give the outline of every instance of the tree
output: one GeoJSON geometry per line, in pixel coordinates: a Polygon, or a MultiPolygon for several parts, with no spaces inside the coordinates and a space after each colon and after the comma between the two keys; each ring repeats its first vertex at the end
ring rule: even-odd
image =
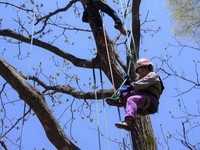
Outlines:
{"type": "Polygon", "coordinates": [[[174,0],[176,1],[171,0],[167,0],[167,6],[170,11],[172,22],[173,20],[174,28],[174,34],[177,36],[184,38],[189,39],[193,41],[199,42],[199,30],[200,22],[199,24],[200,12],[200,5],[199,1],[195,0],[190,1],[186,0],[180,0],[182,1],[174,0]]]}
{"type": "MultiPolygon", "coordinates": [[[[71,0],[65,7],[57,9],[51,12],[46,12],[42,13],[43,4],[37,4],[35,8],[37,11],[30,9],[35,5],[34,2],[29,3],[23,2],[20,5],[6,2],[1,2],[1,6],[12,7],[17,10],[17,18],[12,19],[18,24],[18,29],[1,29],[0,34],[4,40],[16,44],[20,47],[24,43],[30,44],[32,40],[32,44],[64,59],[64,61],[69,61],[75,66],[85,68],[100,68],[111,81],[111,76],[107,60],[106,45],[100,44],[96,32],[97,30],[95,22],[92,20],[89,22],[96,42],[97,52],[94,58],[90,60],[79,58],[66,52],[60,48],[54,45],[54,43],[57,39],[61,39],[59,36],[64,36],[66,42],[69,42],[68,37],[64,35],[69,30],[81,31],[82,29],[75,26],[71,28],[69,24],[61,25],[60,21],[62,18],[59,14],[63,12],[65,13],[70,10],[73,5],[75,14],[80,15],[78,7],[76,6],[77,0],[71,0]],[[49,33],[53,34],[53,27],[60,28],[62,32],[61,35],[55,35],[55,40],[51,42],[47,42],[45,39],[49,33]],[[32,38],[31,33],[27,30],[26,25],[34,21],[33,16],[35,15],[36,19],[35,28],[38,28],[34,32],[34,38],[32,38]],[[22,18],[21,13],[27,13],[27,17],[29,21],[23,21],[22,18]],[[57,15],[59,19],[55,21],[57,15]]],[[[50,141],[59,149],[77,149],[77,147],[70,142],[54,117],[53,117],[48,105],[44,102],[48,100],[47,96],[53,97],[54,94],[59,92],[69,94],[76,98],[83,99],[94,99],[95,97],[94,93],[78,91],[76,88],[71,87],[69,83],[66,85],[62,85],[56,84],[53,80],[55,79],[52,75],[49,80],[49,85],[47,82],[40,78],[38,74],[43,73],[41,70],[35,72],[35,75],[25,75],[18,72],[13,68],[3,59],[1,59],[1,75],[5,81],[5,87],[8,84],[16,90],[19,95],[20,99],[24,100],[35,113],[39,119],[50,141]],[[34,81],[38,85],[35,87],[31,86],[25,79],[34,81]],[[43,88],[43,92],[41,93],[39,88],[43,88]],[[55,131],[50,130],[48,129],[55,129],[55,131]]],[[[156,147],[150,122],[149,117],[142,117],[138,116],[138,121],[137,125],[134,125],[134,129],[132,133],[134,145],[135,149],[140,149],[145,147],[148,149],[155,149],[156,147]]],[[[115,88],[119,87],[123,79],[123,72],[118,63],[123,62],[115,58],[120,58],[115,47],[115,41],[111,41],[106,32],[106,36],[108,47],[111,64],[114,77],[115,88]]],[[[135,38],[136,52],[132,47],[132,54],[138,58],[140,33],[138,29],[140,29],[139,16],[139,12],[140,0],[138,0],[133,2],[134,11],[133,16],[133,22],[135,22],[135,27],[132,29],[136,31],[134,36],[135,38]]],[[[105,97],[113,95],[113,89],[103,91],[105,97]]],[[[19,47],[19,53],[18,58],[23,57],[21,53],[22,50],[19,47]]],[[[100,100],[102,91],[98,91],[98,97],[100,100]]],[[[124,63],[122,66],[125,72],[126,68],[124,63]]],[[[100,40],[104,40],[102,36],[100,40]]]]}
{"type": "MultiPolygon", "coordinates": [[[[138,57],[140,49],[141,24],[139,14],[140,0],[134,0],[132,4],[128,1],[127,9],[123,15],[126,17],[131,11],[133,24],[132,27],[134,40],[130,41],[130,45],[124,38],[116,34],[113,41],[105,24],[107,43],[103,37],[98,37],[96,33],[97,29],[96,24],[93,20],[89,20],[89,26],[82,23],[80,18],[83,11],[82,3],[77,0],[72,0],[68,2],[62,2],[58,1],[54,6],[37,2],[37,6],[33,1],[7,2],[0,2],[2,9],[11,10],[12,15],[12,19],[8,19],[6,12],[1,19],[1,27],[0,32],[1,40],[6,46],[1,49],[0,72],[2,78],[0,82],[1,88],[1,126],[3,127],[0,140],[1,146],[7,150],[10,142],[17,147],[21,147],[21,142],[22,136],[21,134],[15,139],[9,136],[16,129],[23,129],[23,122],[28,122],[32,116],[36,115],[40,121],[49,140],[57,149],[79,149],[73,136],[71,129],[76,119],[75,112],[82,114],[81,120],[86,118],[92,122],[93,118],[89,115],[93,112],[93,103],[97,101],[102,101],[102,98],[111,96],[114,91],[112,83],[114,83],[115,89],[119,87],[123,80],[123,74],[127,69],[122,57],[126,56],[120,53],[121,48],[125,53],[124,48],[130,47],[134,60],[138,57]],[[79,68],[83,73],[93,69],[91,68],[100,69],[104,72],[104,77],[110,85],[103,91],[94,85],[90,76],[83,75],[84,80],[81,80],[81,74],[79,68]],[[109,59],[111,63],[114,79],[112,82],[106,47],[106,42],[108,46],[109,59]],[[17,113],[11,116],[8,112],[13,109],[15,112],[24,111],[22,116],[17,113]],[[95,100],[95,95],[94,90],[97,90],[97,100],[95,100]],[[73,108],[76,102],[78,103],[77,108],[73,108]],[[35,22],[34,30],[31,25],[35,22]],[[83,39],[87,39],[87,43],[85,44],[83,39]],[[58,115],[53,115],[59,113],[58,109],[62,112],[58,115]],[[87,56],[82,55],[87,52],[87,56]],[[64,113],[67,109],[69,113],[64,113]],[[32,30],[34,33],[32,37],[32,30]]],[[[137,122],[133,125],[132,138],[134,149],[157,149],[151,123],[149,116],[143,117],[137,115],[137,122]]],[[[172,75],[164,69],[162,71],[168,76],[172,75]]],[[[164,58],[161,62],[167,62],[164,58]]],[[[113,32],[117,32],[112,27],[113,32]]]]}

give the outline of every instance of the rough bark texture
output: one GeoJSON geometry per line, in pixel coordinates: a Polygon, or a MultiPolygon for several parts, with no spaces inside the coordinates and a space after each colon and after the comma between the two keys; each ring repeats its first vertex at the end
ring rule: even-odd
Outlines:
{"type": "Polygon", "coordinates": [[[149,116],[141,117],[143,116],[137,116],[136,122],[133,125],[133,130],[131,132],[132,137],[133,145],[134,150],[157,150],[157,147],[154,136],[151,122],[149,116]]]}
{"type": "Polygon", "coordinates": [[[15,69],[4,60],[0,57],[0,74],[18,93],[20,98],[26,102],[33,110],[36,114],[40,121],[49,139],[54,145],[58,150],[78,150],[79,148],[77,147],[72,143],[70,141],[66,136],[50,110],[49,110],[48,106],[45,102],[45,100],[42,94],[28,83],[15,69]]]}

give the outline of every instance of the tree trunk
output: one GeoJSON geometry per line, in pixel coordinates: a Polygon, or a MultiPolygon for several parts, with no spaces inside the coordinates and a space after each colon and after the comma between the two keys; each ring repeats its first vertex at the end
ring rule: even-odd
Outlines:
{"type": "Polygon", "coordinates": [[[131,132],[132,139],[133,145],[134,150],[157,150],[156,140],[155,142],[155,140],[153,131],[152,126],[150,119],[150,117],[148,116],[143,117],[138,115],[136,119],[136,122],[133,123],[133,130],[131,132]]]}

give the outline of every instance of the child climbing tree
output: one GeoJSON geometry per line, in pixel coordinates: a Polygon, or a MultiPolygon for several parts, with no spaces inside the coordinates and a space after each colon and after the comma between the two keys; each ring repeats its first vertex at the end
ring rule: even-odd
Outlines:
{"type": "Polygon", "coordinates": [[[157,112],[158,111],[159,99],[164,89],[164,87],[161,79],[158,74],[153,71],[154,66],[152,62],[148,59],[142,58],[137,61],[134,65],[135,72],[139,75],[136,81],[134,82],[130,80],[127,74],[125,75],[125,79],[126,81],[119,90],[119,96],[116,98],[107,98],[106,102],[110,105],[112,106],[125,107],[126,109],[125,118],[123,122],[117,123],[114,125],[118,128],[121,128],[131,132],[132,128],[132,124],[136,123],[135,117],[137,113],[144,116],[149,114],[153,114],[157,112]]]}

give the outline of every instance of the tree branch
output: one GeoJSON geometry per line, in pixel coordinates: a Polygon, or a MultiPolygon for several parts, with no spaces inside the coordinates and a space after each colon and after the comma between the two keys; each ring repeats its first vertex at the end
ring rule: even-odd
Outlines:
{"type": "MultiPolygon", "coordinates": [[[[93,67],[92,62],[91,60],[87,60],[78,58],[73,55],[72,55],[61,50],[57,47],[42,41],[37,39],[33,39],[33,45],[43,48],[63,58],[68,60],[74,64],[76,66],[86,68],[91,68],[93,67]]],[[[0,34],[1,36],[5,36],[13,38],[17,40],[19,40],[26,43],[30,44],[31,40],[30,38],[26,37],[15,32],[11,30],[7,29],[1,30],[0,28],[0,34]]]]}
{"type": "Polygon", "coordinates": [[[58,9],[53,12],[50,12],[49,14],[42,17],[37,20],[35,24],[36,25],[43,20],[44,20],[43,25],[41,29],[34,34],[37,34],[43,31],[44,30],[48,20],[49,20],[49,18],[61,12],[67,11],[72,5],[78,1],[79,0],[71,0],[69,3],[69,4],[62,8],[58,9]]]}
{"type": "Polygon", "coordinates": [[[67,137],[62,129],[56,119],[51,112],[51,111],[46,103],[42,93],[41,93],[36,89],[29,84],[27,82],[13,67],[0,57],[0,74],[18,93],[20,98],[24,100],[33,110],[36,114],[45,130],[46,134],[50,141],[54,144],[57,149],[62,150],[78,150],[79,148],[74,145],[67,137]]]}
{"type": "MultiPolygon", "coordinates": [[[[61,86],[62,85],[50,86],[46,85],[45,83],[38,78],[34,76],[31,76],[27,77],[31,80],[32,80],[36,82],[40,85],[45,89],[43,93],[48,92],[46,91],[54,90],[54,91],[63,93],[68,94],[76,98],[82,99],[86,100],[84,99],[90,99],[94,100],[95,99],[95,95],[94,92],[86,92],[78,91],[74,88],[69,85],[65,85],[61,86]]],[[[108,90],[103,90],[103,91],[101,90],[97,91],[97,99],[102,99],[106,97],[111,97],[114,92],[114,90],[112,89],[108,90]],[[103,96],[105,97],[102,97],[102,93],[104,93],[103,96]]],[[[23,75],[23,76],[25,79],[27,78],[23,75]]]]}

